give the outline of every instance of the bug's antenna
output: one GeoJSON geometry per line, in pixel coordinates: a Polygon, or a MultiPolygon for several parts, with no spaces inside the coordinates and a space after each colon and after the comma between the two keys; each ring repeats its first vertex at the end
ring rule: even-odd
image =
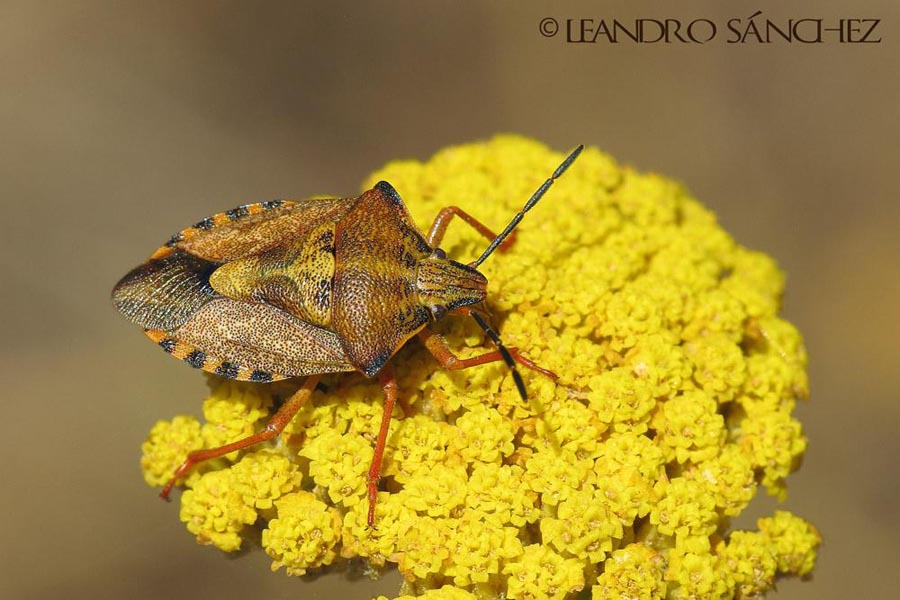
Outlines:
{"type": "Polygon", "coordinates": [[[550,177],[538,188],[520,211],[516,213],[510,222],[502,232],[495,238],[491,242],[487,248],[478,259],[468,265],[473,268],[477,268],[504,241],[520,222],[524,216],[541,198],[549,189],[552,185],[567,169],[575,160],[579,155],[583,149],[584,145],[578,145],[569,155],[556,169],[550,177]]]}
{"type": "Polygon", "coordinates": [[[524,383],[520,374],[517,369],[515,362],[510,352],[504,345],[498,334],[489,325],[479,313],[473,310],[470,314],[490,338],[497,347],[504,361],[511,370],[514,381],[517,388],[523,401],[527,401],[527,395],[524,383]]]}

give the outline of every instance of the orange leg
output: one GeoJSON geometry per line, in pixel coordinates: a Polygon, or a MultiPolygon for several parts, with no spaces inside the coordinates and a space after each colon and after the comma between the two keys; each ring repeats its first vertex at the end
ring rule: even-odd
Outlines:
{"type": "MultiPolygon", "coordinates": [[[[436,333],[427,329],[423,329],[418,334],[419,338],[430,352],[443,367],[452,370],[459,370],[483,364],[505,360],[501,351],[496,350],[477,356],[466,358],[458,358],[449,347],[443,337],[436,333]]],[[[558,375],[551,371],[541,367],[529,359],[521,355],[516,348],[507,348],[514,361],[527,368],[545,375],[555,381],[558,379],[558,375]]]]}
{"type": "MultiPolygon", "coordinates": [[[[457,206],[450,206],[441,210],[435,219],[430,229],[427,239],[428,244],[433,248],[437,247],[442,240],[450,220],[455,216],[457,216],[467,223],[489,240],[493,240],[496,236],[489,228],[457,206]]],[[[509,249],[515,240],[514,232],[498,247],[502,251],[509,249]]]]}
{"type": "Polygon", "coordinates": [[[398,386],[392,368],[388,365],[383,368],[379,374],[379,379],[384,391],[384,403],[382,419],[375,450],[367,478],[367,492],[369,505],[367,523],[369,527],[373,527],[375,518],[375,507],[384,451],[394,405],[397,396],[398,386]]]}
{"type": "Polygon", "coordinates": [[[222,446],[191,452],[186,459],[175,471],[173,476],[162,489],[160,496],[167,501],[171,491],[177,483],[194,465],[207,460],[223,456],[273,438],[280,434],[294,416],[303,403],[307,401],[319,380],[319,375],[308,377],[301,388],[289,398],[285,402],[271,418],[261,432],[222,446]]]}

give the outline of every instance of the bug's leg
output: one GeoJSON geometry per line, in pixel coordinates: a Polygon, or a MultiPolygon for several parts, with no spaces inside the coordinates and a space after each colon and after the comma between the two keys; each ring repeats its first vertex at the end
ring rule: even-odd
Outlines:
{"type": "Polygon", "coordinates": [[[263,430],[258,433],[222,446],[191,452],[186,459],[175,471],[172,478],[167,482],[159,495],[167,501],[172,489],[183,476],[195,465],[207,460],[225,455],[271,439],[280,434],[297,412],[300,407],[307,401],[319,380],[319,375],[308,377],[301,388],[285,401],[275,414],[269,420],[263,430]]]}
{"type": "Polygon", "coordinates": [[[368,514],[367,523],[369,527],[373,527],[375,518],[375,507],[383,456],[392,413],[398,390],[397,382],[391,367],[387,364],[379,374],[379,379],[384,391],[384,405],[382,419],[375,450],[367,478],[368,514]]]}
{"type": "MultiPolygon", "coordinates": [[[[502,350],[497,350],[469,358],[458,358],[449,347],[443,337],[436,333],[427,329],[424,329],[417,334],[429,351],[443,367],[452,370],[458,370],[492,362],[505,361],[502,350]]],[[[558,375],[551,371],[541,367],[519,353],[518,349],[513,347],[506,349],[514,361],[531,370],[541,373],[555,381],[558,379],[558,375]]]]}
{"type": "MultiPolygon", "coordinates": [[[[493,240],[496,236],[489,228],[457,206],[450,206],[441,210],[436,217],[430,229],[427,239],[428,244],[433,248],[438,246],[441,242],[450,220],[456,215],[489,240],[493,240]]],[[[501,251],[507,250],[515,241],[514,231],[500,246],[501,251]]]]}

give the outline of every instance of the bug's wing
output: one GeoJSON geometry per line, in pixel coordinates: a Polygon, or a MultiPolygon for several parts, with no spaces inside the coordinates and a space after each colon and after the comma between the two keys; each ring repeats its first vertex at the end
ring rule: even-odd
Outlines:
{"type": "Polygon", "coordinates": [[[167,244],[161,247],[143,264],[129,272],[113,289],[112,298],[118,309],[130,320],[148,329],[173,330],[208,301],[217,296],[210,283],[210,276],[223,263],[254,256],[280,247],[289,249],[304,239],[305,235],[326,223],[335,221],[348,211],[355,199],[322,199],[295,201],[274,201],[242,206],[207,218],[173,236],[167,244]]]}
{"type": "Polygon", "coordinates": [[[201,307],[216,295],[209,283],[209,277],[218,265],[179,250],[169,252],[163,257],[151,259],[126,274],[114,287],[112,297],[114,304],[129,320],[147,329],[173,330],[182,324],[201,307]]]}
{"type": "Polygon", "coordinates": [[[304,237],[311,230],[327,222],[333,222],[341,218],[353,204],[355,198],[332,198],[292,201],[273,201],[247,205],[211,216],[176,234],[150,258],[161,258],[175,251],[179,250],[211,262],[222,263],[259,254],[274,247],[286,245],[304,237]]]}
{"type": "Polygon", "coordinates": [[[197,368],[235,379],[258,381],[270,381],[290,377],[355,370],[346,359],[337,335],[333,332],[307,323],[277,308],[261,303],[242,302],[219,296],[206,303],[192,314],[183,324],[171,331],[148,329],[146,334],[168,352],[197,368]]]}
{"type": "Polygon", "coordinates": [[[347,361],[336,334],[302,321],[275,307],[261,303],[227,298],[216,292],[210,284],[210,275],[224,263],[295,245],[314,229],[340,218],[352,204],[354,199],[325,199],[293,202],[276,201],[244,206],[212,216],[177,234],[147,261],[127,274],[113,289],[113,302],[128,319],[144,328],[148,335],[169,352],[194,366],[232,378],[262,381],[310,374],[355,370],[347,361]]]}
{"type": "Polygon", "coordinates": [[[264,381],[311,374],[354,370],[345,357],[336,333],[309,324],[271,305],[235,300],[217,294],[209,284],[209,276],[218,265],[179,250],[157,259],[151,259],[125,276],[113,289],[113,301],[123,314],[141,327],[166,351],[196,367],[235,379],[264,381]]]}

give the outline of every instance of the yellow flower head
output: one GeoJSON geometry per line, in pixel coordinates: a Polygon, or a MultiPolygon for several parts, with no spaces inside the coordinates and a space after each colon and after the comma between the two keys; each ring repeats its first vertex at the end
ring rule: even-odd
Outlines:
{"type": "Polygon", "coordinates": [[[263,530],[262,544],[267,554],[273,559],[272,567],[273,571],[284,566],[289,575],[304,575],[308,570],[331,564],[337,556],[336,549],[340,541],[341,527],[341,517],[339,511],[316,498],[313,493],[302,491],[287,494],[275,502],[277,517],[268,521],[267,528],[263,530]]]}
{"type": "MultiPolygon", "coordinates": [[[[441,369],[421,345],[412,341],[392,359],[400,388],[385,451],[374,529],[367,526],[366,479],[382,414],[383,396],[377,384],[352,373],[327,377],[279,438],[200,466],[186,480],[180,517],[199,541],[236,551],[251,524],[262,527],[262,544],[274,566],[296,576],[362,557],[374,570],[394,566],[405,576],[401,599],[563,599],[590,592],[592,598],[726,598],[758,596],[773,588],[777,576],[809,574],[820,538],[813,526],[783,510],[759,521],[757,531],[732,531],[729,525],[762,487],[783,498],[786,478],[798,465],[807,443],[792,409],[808,394],[805,350],[797,329],[777,316],[785,279],[771,258],[738,246],[707,211],[676,182],[623,167],[589,147],[518,227],[515,244],[478,267],[490,282],[487,307],[506,345],[560,376],[557,382],[523,368],[529,399],[522,401],[503,362],[453,372],[441,369]]],[[[455,204],[498,232],[563,158],[539,143],[520,137],[501,135],[487,142],[443,149],[428,162],[398,161],[371,175],[364,188],[382,179],[394,184],[423,232],[442,208],[455,204]]],[[[298,383],[268,384],[216,383],[204,406],[205,425],[187,416],[156,424],[143,448],[142,468],[149,485],[162,485],[190,450],[220,445],[260,431],[274,408],[298,383]]],[[[433,326],[461,358],[481,354],[490,343],[472,319],[451,316],[433,326]]],[[[454,259],[468,263],[482,252],[487,242],[468,226],[453,222],[441,246],[454,259]]]]}
{"type": "MultiPolygon", "coordinates": [[[[159,421],[154,425],[142,447],[141,465],[145,481],[152,486],[163,486],[171,477],[173,472],[190,452],[202,448],[201,425],[195,418],[188,416],[177,416],[171,421],[159,421]]],[[[196,480],[201,469],[197,469],[189,475],[185,483],[189,485],[196,480]]]]}

